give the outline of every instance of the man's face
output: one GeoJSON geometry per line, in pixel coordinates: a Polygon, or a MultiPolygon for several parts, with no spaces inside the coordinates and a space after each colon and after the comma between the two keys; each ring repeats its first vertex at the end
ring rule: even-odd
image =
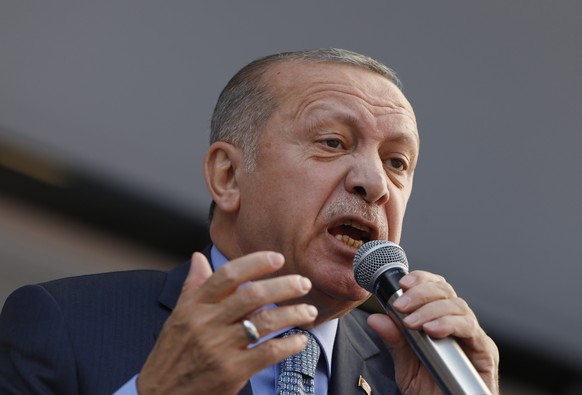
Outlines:
{"type": "Polygon", "coordinates": [[[363,69],[345,65],[307,63],[286,63],[273,67],[265,77],[279,97],[279,108],[265,125],[259,148],[255,172],[240,174],[241,199],[235,233],[239,250],[244,253],[260,250],[280,251],[287,258],[283,273],[299,273],[312,279],[313,287],[306,301],[315,304],[323,314],[341,315],[365,299],[369,295],[355,283],[352,267],[354,253],[363,242],[379,238],[399,243],[406,204],[410,195],[419,146],[415,117],[411,106],[396,86],[381,76],[363,69]]]}

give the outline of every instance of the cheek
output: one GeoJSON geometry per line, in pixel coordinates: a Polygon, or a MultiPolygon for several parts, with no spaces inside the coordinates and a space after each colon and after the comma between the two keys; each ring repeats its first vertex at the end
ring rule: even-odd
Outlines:
{"type": "Polygon", "coordinates": [[[340,177],[328,171],[317,164],[306,160],[302,165],[295,168],[293,172],[288,173],[285,177],[281,177],[272,188],[277,189],[277,194],[283,202],[297,208],[298,212],[303,213],[314,222],[316,217],[339,184],[340,177]]]}
{"type": "Polygon", "coordinates": [[[386,211],[389,228],[389,240],[396,243],[400,242],[402,231],[403,222],[409,195],[408,191],[398,190],[396,191],[391,191],[390,200],[386,207],[386,211]]]}
{"type": "Polygon", "coordinates": [[[261,183],[256,183],[246,189],[241,201],[241,209],[238,222],[246,224],[240,230],[241,238],[246,240],[252,238],[253,249],[272,249],[291,256],[290,246],[300,244],[304,247],[304,242],[299,239],[310,237],[310,227],[317,214],[313,194],[305,185],[301,185],[292,177],[285,178],[281,173],[281,177],[270,177],[263,179],[261,183]]]}

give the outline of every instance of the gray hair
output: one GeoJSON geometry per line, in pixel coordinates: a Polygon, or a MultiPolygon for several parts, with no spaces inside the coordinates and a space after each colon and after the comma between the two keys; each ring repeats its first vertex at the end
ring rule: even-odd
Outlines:
{"type": "Polygon", "coordinates": [[[402,89],[402,84],[394,71],[383,64],[367,56],[347,50],[331,48],[332,49],[314,49],[291,52],[285,52],[266,56],[251,62],[234,75],[220,94],[212,116],[211,123],[210,144],[219,141],[225,141],[241,148],[244,156],[245,170],[250,171],[254,170],[260,136],[264,125],[278,107],[279,104],[277,94],[273,89],[269,89],[269,82],[262,78],[270,66],[285,62],[310,62],[331,63],[351,65],[372,71],[384,77],[402,89]]]}

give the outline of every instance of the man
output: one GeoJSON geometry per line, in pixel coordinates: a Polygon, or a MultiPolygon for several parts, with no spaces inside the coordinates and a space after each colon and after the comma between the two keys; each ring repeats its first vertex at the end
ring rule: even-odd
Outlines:
{"type": "MultiPolygon", "coordinates": [[[[205,254],[195,253],[191,261],[166,275],[156,272],[117,273],[58,281],[19,290],[6,302],[0,324],[0,389],[9,393],[107,393],[123,386],[119,393],[160,394],[274,394],[281,385],[279,376],[285,369],[280,362],[306,348],[320,350],[314,382],[316,394],[355,394],[370,390],[377,394],[438,394],[439,389],[409,347],[396,325],[384,313],[370,316],[355,308],[370,296],[355,283],[352,270],[353,255],[363,242],[377,238],[398,243],[420,148],[414,112],[401,91],[393,71],[374,60],[352,52],[334,49],[305,51],[267,56],[244,67],[229,83],[220,96],[212,119],[211,144],[205,159],[205,178],[213,200],[210,234],[214,245],[205,254]],[[280,335],[292,326],[310,330],[300,334],[280,335]]],[[[415,270],[400,280],[404,293],[395,307],[407,315],[406,325],[435,337],[455,336],[492,392],[497,393],[498,348],[480,327],[472,311],[440,275],[415,270]]]]}

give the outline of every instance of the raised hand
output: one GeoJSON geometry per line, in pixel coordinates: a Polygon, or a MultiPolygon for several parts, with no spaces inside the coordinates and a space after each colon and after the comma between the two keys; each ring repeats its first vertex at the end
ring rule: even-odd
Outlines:
{"type": "Polygon", "coordinates": [[[304,304],[283,306],[271,309],[258,310],[264,306],[304,296],[311,288],[311,283],[307,278],[297,275],[290,275],[248,282],[268,275],[280,269],[284,263],[283,255],[272,252],[258,252],[234,260],[224,265],[213,274],[206,258],[200,253],[193,254],[189,273],[174,311],[165,323],[159,338],[140,373],[137,383],[139,394],[236,394],[255,373],[301,351],[306,346],[306,339],[303,335],[272,339],[254,347],[248,347],[251,341],[241,321],[245,319],[251,320],[261,337],[284,327],[305,325],[314,321],[317,315],[316,307],[304,304]]]}

